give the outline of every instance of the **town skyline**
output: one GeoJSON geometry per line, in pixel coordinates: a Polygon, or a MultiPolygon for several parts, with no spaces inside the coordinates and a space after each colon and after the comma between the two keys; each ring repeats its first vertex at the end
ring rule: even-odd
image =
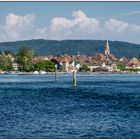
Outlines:
{"type": "Polygon", "coordinates": [[[121,58],[117,58],[112,52],[108,41],[107,39],[104,43],[103,48],[104,48],[104,52],[99,52],[94,55],[81,55],[78,51],[77,55],[73,55],[63,54],[59,55],[53,54],[42,56],[34,55],[36,54],[34,49],[32,49],[25,45],[21,45],[17,52],[15,54],[9,50],[6,50],[0,53],[0,74],[4,74],[9,73],[9,71],[12,73],[19,73],[19,71],[22,75],[23,73],[28,74],[26,73],[35,74],[45,74],[48,72],[54,72],[55,70],[59,70],[59,72],[72,72],[76,71],[83,72],[97,72],[118,73],[119,72],[124,73],[139,73],[140,67],[140,55],[136,57],[129,59],[124,56],[121,56],[121,58]]]}
{"type": "Polygon", "coordinates": [[[1,16],[0,21],[0,29],[1,33],[0,38],[0,42],[5,42],[23,40],[37,39],[56,40],[78,39],[87,40],[85,39],[98,40],[116,40],[129,42],[137,44],[140,44],[139,38],[140,32],[140,22],[139,18],[140,10],[139,11],[140,6],[140,2],[36,2],[13,2],[15,3],[9,2],[0,2],[0,7],[1,11],[0,16],[1,16]]]}

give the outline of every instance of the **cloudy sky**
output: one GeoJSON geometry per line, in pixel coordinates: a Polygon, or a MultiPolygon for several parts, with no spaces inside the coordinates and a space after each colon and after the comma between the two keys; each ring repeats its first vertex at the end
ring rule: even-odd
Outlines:
{"type": "Polygon", "coordinates": [[[100,40],[104,39],[125,41],[140,44],[140,2],[0,2],[0,42],[13,41],[19,40],[38,39],[42,38],[43,39],[63,40],[64,39],[96,39],[100,40]]]}

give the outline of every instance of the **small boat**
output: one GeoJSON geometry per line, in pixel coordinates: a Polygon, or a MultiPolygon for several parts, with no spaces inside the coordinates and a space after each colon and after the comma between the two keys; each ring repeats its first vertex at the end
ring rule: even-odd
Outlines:
{"type": "Polygon", "coordinates": [[[0,74],[4,74],[3,70],[2,72],[1,70],[0,74]]]}
{"type": "Polygon", "coordinates": [[[140,71],[137,71],[137,74],[140,74],[140,71]]]}
{"type": "Polygon", "coordinates": [[[38,73],[42,74],[46,74],[46,71],[41,71],[38,73]]]}
{"type": "Polygon", "coordinates": [[[7,71],[5,71],[4,74],[9,74],[9,72],[7,71]]]}
{"type": "Polygon", "coordinates": [[[34,71],[33,74],[39,74],[39,72],[38,71],[34,71]]]}

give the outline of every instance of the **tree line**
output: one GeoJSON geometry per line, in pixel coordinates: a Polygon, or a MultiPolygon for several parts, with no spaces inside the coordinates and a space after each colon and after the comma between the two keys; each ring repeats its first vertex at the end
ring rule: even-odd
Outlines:
{"type": "Polygon", "coordinates": [[[54,71],[55,69],[55,63],[49,60],[42,60],[36,63],[33,62],[33,59],[35,55],[35,51],[33,49],[26,47],[28,46],[22,45],[19,49],[16,54],[13,53],[8,50],[4,51],[5,52],[0,52],[0,70],[5,71],[10,71],[14,70],[13,63],[14,62],[16,62],[18,65],[18,70],[20,71],[24,71],[28,72],[37,70],[37,71],[41,70],[48,71],[54,71]]]}

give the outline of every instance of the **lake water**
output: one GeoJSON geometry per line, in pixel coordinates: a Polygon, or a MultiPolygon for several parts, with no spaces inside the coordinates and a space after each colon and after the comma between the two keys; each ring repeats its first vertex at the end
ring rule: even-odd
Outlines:
{"type": "Polygon", "coordinates": [[[54,75],[0,75],[0,138],[140,138],[140,75],[77,75],[77,87],[75,88],[72,87],[72,75],[59,75],[59,81],[55,82],[54,79],[54,75]]]}

